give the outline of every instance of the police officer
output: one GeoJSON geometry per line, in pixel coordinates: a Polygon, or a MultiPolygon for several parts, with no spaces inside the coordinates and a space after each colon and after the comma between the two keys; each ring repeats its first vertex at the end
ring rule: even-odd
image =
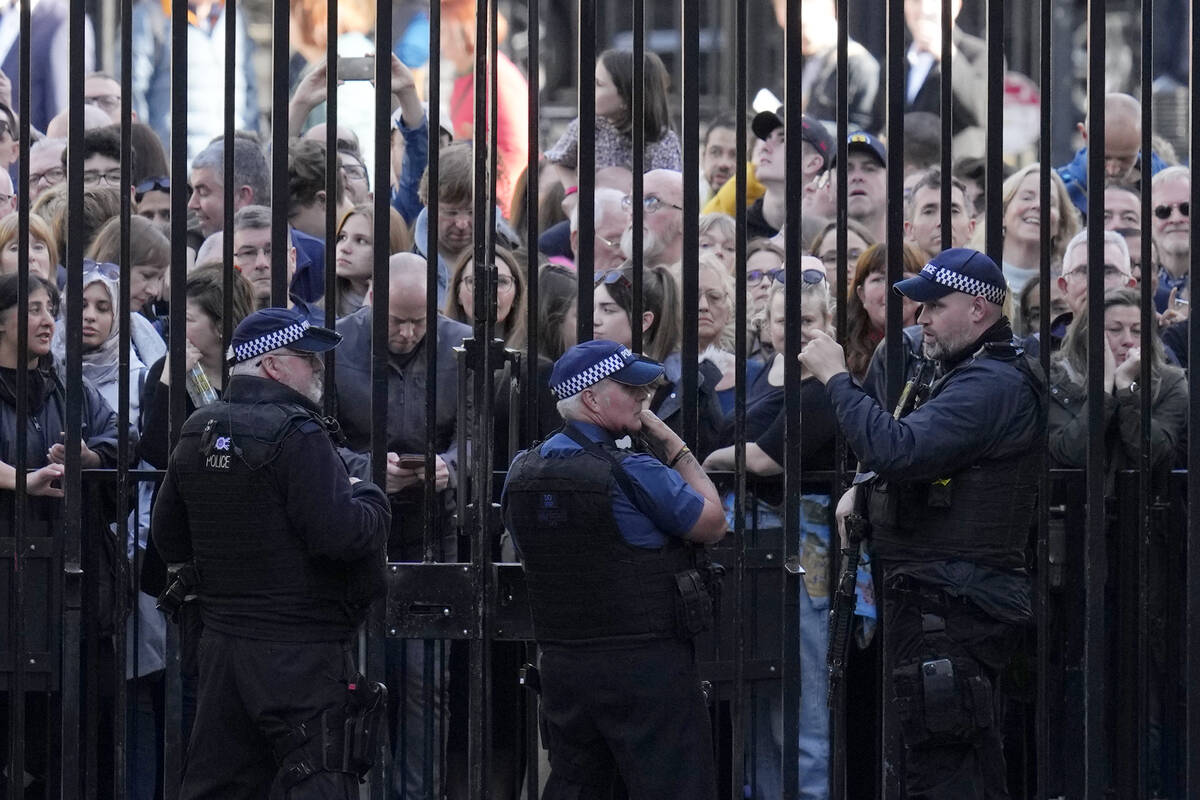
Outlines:
{"type": "Polygon", "coordinates": [[[655,798],[716,798],[710,726],[697,675],[692,637],[708,623],[712,610],[704,578],[695,567],[695,545],[719,541],[727,528],[718,493],[691,452],[670,428],[646,409],[651,384],[662,376],[663,367],[614,342],[595,339],[572,347],[554,365],[550,381],[565,426],[545,442],[517,455],[510,468],[502,499],[505,522],[520,552],[527,579],[535,635],[540,648],[541,711],[551,770],[542,800],[606,798],[622,780],[631,800],[655,798]],[[626,435],[640,437],[657,456],[618,449],[615,440],[626,435]]]}
{"type": "Polygon", "coordinates": [[[231,376],[222,400],[199,408],[184,425],[153,511],[154,540],[166,563],[194,563],[204,631],[199,646],[198,705],[180,797],[185,798],[358,798],[357,773],[366,770],[362,741],[368,740],[382,699],[355,675],[349,642],[369,602],[381,587],[390,514],[387,498],[377,486],[349,477],[317,410],[323,386],[321,353],[338,345],[339,334],[313,326],[296,310],[268,308],[251,314],[236,327],[228,354],[231,376]]]}
{"type": "Polygon", "coordinates": [[[1001,726],[1004,701],[997,679],[1016,650],[1021,627],[1031,621],[1030,581],[1026,571],[1026,545],[1036,506],[1039,463],[1045,424],[1040,373],[1013,342],[1012,329],[1002,310],[1007,288],[1001,270],[984,253],[959,247],[941,252],[916,276],[897,283],[894,291],[919,303],[924,358],[937,362],[931,383],[916,409],[896,420],[847,375],[842,349],[832,338],[818,333],[798,357],[825,386],[846,439],[860,460],[860,472],[874,479],[856,484],[839,503],[839,519],[845,516],[865,492],[876,578],[884,587],[885,674],[905,749],[905,796],[913,798],[1007,798],[1001,726]]]}

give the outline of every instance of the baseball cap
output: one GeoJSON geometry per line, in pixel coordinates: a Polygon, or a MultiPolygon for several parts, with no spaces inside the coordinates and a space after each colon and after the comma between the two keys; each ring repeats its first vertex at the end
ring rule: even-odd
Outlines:
{"type": "MultiPolygon", "coordinates": [[[[800,136],[802,140],[807,142],[822,155],[825,168],[829,166],[833,155],[834,141],[824,124],[812,117],[802,114],[800,136]]],[[[751,123],[752,132],[761,140],[766,140],[776,129],[784,126],[784,107],[780,106],[777,111],[763,111],[756,114],[751,123]]]]}
{"type": "MultiPolygon", "coordinates": [[[[887,168],[887,151],[885,145],[874,135],[864,131],[859,131],[847,135],[847,152],[861,151],[867,152],[874,156],[883,167],[887,168]]],[[[834,153],[830,160],[836,160],[836,153],[834,153]]]]}
{"type": "Polygon", "coordinates": [[[564,353],[555,363],[550,378],[550,388],[558,399],[563,400],[576,394],[606,378],[632,386],[643,386],[651,383],[660,377],[664,370],[660,363],[638,355],[619,343],[607,340],[592,340],[575,345],[564,353]]]}
{"type": "Polygon", "coordinates": [[[978,295],[997,305],[1002,304],[1006,296],[1007,286],[1002,270],[984,253],[968,248],[951,248],[935,256],[916,276],[898,282],[892,287],[896,293],[920,303],[942,298],[956,291],[974,296],[978,295]]]}
{"type": "Polygon", "coordinates": [[[238,325],[233,334],[231,344],[226,353],[226,360],[233,365],[284,347],[300,352],[313,353],[325,352],[337,346],[343,337],[335,331],[313,325],[297,310],[271,307],[259,310],[249,315],[238,325]]]}

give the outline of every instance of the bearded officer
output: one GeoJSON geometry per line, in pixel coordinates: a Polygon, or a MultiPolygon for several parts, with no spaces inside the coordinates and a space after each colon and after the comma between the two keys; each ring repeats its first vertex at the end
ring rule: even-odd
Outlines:
{"type": "Polygon", "coordinates": [[[916,276],[897,283],[894,291],[923,305],[919,314],[924,358],[937,362],[933,380],[916,409],[896,420],[848,376],[842,349],[832,338],[818,332],[798,358],[825,385],[846,440],[860,460],[860,472],[874,471],[874,478],[851,489],[838,505],[839,520],[854,508],[858,492],[869,493],[865,505],[871,529],[872,560],[882,568],[874,576],[883,582],[888,686],[905,748],[906,798],[1007,798],[1001,715],[1006,702],[997,680],[1018,648],[1022,628],[1032,621],[1030,580],[1025,568],[1028,536],[1034,522],[1045,422],[1040,371],[1014,343],[1011,327],[1002,309],[1007,287],[1002,271],[986,254],[957,247],[940,253],[916,276]]]}
{"type": "Polygon", "coordinates": [[[376,730],[382,702],[355,673],[350,640],[382,583],[390,511],[385,493],[375,485],[349,477],[318,411],[323,386],[321,353],[334,348],[342,338],[336,332],[313,326],[297,311],[270,307],[248,316],[235,330],[228,356],[231,375],[223,399],[198,409],[184,425],[153,511],[154,543],[168,563],[191,562],[198,576],[198,597],[204,630],[199,646],[198,707],[180,796],[186,800],[205,798],[358,798],[358,774],[366,770],[371,730],[376,730]]]}
{"type": "Polygon", "coordinates": [[[605,798],[622,781],[631,799],[714,798],[716,782],[709,721],[697,673],[692,637],[710,621],[711,607],[704,576],[696,566],[696,545],[720,541],[727,527],[717,491],[689,449],[668,426],[644,408],[651,386],[663,373],[662,365],[638,356],[613,341],[595,340],[574,346],[555,363],[550,382],[565,426],[543,443],[517,455],[509,470],[502,501],[506,524],[520,551],[528,583],[534,632],[540,648],[541,711],[552,770],[542,800],[605,798]],[[627,435],[640,437],[656,456],[619,449],[614,441],[627,435]]]}

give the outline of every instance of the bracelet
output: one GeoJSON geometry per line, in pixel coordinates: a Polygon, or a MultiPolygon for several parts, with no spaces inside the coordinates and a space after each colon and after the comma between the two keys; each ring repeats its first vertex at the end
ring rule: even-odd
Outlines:
{"type": "Polygon", "coordinates": [[[680,460],[691,452],[688,446],[684,445],[671,460],[668,464],[668,467],[674,468],[680,460]]]}
{"type": "Polygon", "coordinates": [[[564,193],[564,198],[576,193],[579,191],[579,187],[576,185],[569,187],[565,188],[564,193]]]}

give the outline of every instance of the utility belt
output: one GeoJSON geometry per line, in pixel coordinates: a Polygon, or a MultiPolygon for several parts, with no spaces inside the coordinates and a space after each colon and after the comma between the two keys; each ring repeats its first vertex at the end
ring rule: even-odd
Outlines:
{"type": "Polygon", "coordinates": [[[293,727],[273,742],[274,757],[280,766],[280,783],[285,792],[314,774],[322,772],[346,773],[355,775],[362,781],[373,765],[383,725],[388,689],[381,683],[368,681],[358,673],[347,686],[349,697],[345,709],[327,710],[311,720],[293,727]]]}

